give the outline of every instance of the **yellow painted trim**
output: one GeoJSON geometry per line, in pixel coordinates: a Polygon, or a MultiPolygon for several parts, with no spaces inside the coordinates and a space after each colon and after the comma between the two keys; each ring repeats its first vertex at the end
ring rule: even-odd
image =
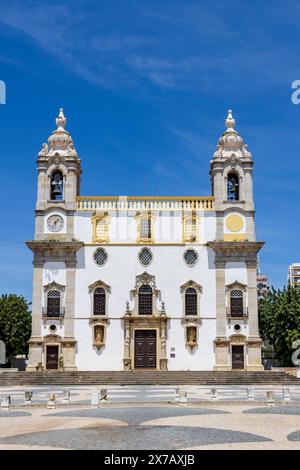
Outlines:
{"type": "MultiPolygon", "coordinates": [[[[154,243],[149,243],[150,245],[155,246],[181,246],[185,247],[190,245],[190,243],[181,242],[177,243],[176,242],[172,243],[162,243],[152,242],[154,243]]],[[[108,242],[110,243],[105,243],[105,245],[110,246],[139,246],[142,244],[135,242],[131,243],[125,242],[127,243],[112,243],[108,242]]],[[[95,243],[84,243],[83,247],[84,246],[99,246],[99,244],[95,243]]],[[[193,246],[207,246],[207,244],[205,243],[194,243],[193,246]]],[[[147,242],[143,243],[147,245],[147,242]]]]}
{"type": "Polygon", "coordinates": [[[225,223],[228,230],[232,232],[238,232],[242,230],[244,226],[244,219],[238,214],[230,214],[226,219],[225,223]]]}
{"type": "Polygon", "coordinates": [[[183,242],[188,243],[197,243],[199,240],[199,222],[200,220],[195,211],[193,211],[189,214],[184,214],[183,212],[182,223],[182,238],[183,242]],[[196,223],[195,228],[195,233],[193,239],[188,237],[186,233],[187,231],[186,225],[188,220],[195,220],[196,223]]]}
{"type": "Polygon", "coordinates": [[[145,211],[147,212],[138,213],[135,217],[137,221],[137,232],[138,234],[137,239],[137,243],[140,244],[153,244],[154,242],[154,222],[155,218],[151,211],[145,211]],[[149,219],[150,221],[150,229],[151,235],[149,238],[145,238],[141,237],[141,221],[144,219],[149,219]]]}
{"type": "Polygon", "coordinates": [[[97,243],[101,244],[105,243],[109,243],[109,231],[108,226],[110,222],[110,218],[108,215],[102,214],[103,215],[98,214],[94,214],[91,219],[93,226],[93,243],[97,243]],[[98,238],[97,235],[97,222],[104,220],[105,222],[105,237],[103,238],[98,238]]]}
{"type": "Polygon", "coordinates": [[[246,241],[247,239],[247,234],[224,234],[224,241],[246,241]]]}

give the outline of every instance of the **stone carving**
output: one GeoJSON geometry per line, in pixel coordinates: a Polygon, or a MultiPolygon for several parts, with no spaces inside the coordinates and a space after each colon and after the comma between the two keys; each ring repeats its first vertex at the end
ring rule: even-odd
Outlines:
{"type": "Polygon", "coordinates": [[[100,349],[104,344],[104,333],[105,329],[104,325],[100,325],[98,324],[94,326],[94,346],[98,349],[100,349]]]}
{"type": "Polygon", "coordinates": [[[38,156],[47,156],[49,152],[49,148],[47,143],[43,143],[42,146],[42,148],[38,154],[38,156]]]}

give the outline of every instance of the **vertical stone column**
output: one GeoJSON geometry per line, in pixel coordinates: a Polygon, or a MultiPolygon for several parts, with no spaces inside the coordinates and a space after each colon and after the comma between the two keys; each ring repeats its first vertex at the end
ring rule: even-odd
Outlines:
{"type": "Polygon", "coordinates": [[[43,278],[43,273],[44,259],[34,255],[34,259],[33,264],[34,267],[33,272],[33,283],[32,306],[32,330],[31,337],[29,343],[29,362],[27,370],[36,370],[37,364],[42,362],[42,345],[41,330],[42,300],[43,278]]]}
{"type": "Polygon", "coordinates": [[[124,320],[124,356],[123,360],[124,370],[131,370],[131,359],[130,355],[131,343],[131,334],[130,321],[129,319],[125,317],[124,320]]]}
{"type": "Polygon", "coordinates": [[[75,303],[75,287],[76,265],[76,254],[74,254],[71,259],[66,259],[66,278],[65,301],[65,318],[64,322],[65,330],[65,337],[70,338],[74,338],[74,325],[75,303]]]}
{"type": "Polygon", "coordinates": [[[258,312],[257,289],[257,257],[256,253],[251,255],[246,259],[247,269],[248,295],[248,323],[249,327],[248,348],[248,359],[247,370],[262,370],[263,368],[261,361],[261,341],[259,336],[258,319],[258,312]]]}
{"type": "Polygon", "coordinates": [[[73,237],[74,239],[74,211],[70,210],[68,210],[66,211],[67,219],[67,238],[68,240],[72,240],[73,237]]]}
{"type": "Polygon", "coordinates": [[[226,316],[225,293],[225,265],[224,254],[216,252],[215,266],[216,276],[216,330],[215,351],[215,370],[227,370],[230,368],[229,364],[228,343],[226,335],[226,316]]]}
{"type": "Polygon", "coordinates": [[[225,294],[225,260],[221,259],[222,254],[216,253],[215,265],[216,279],[216,333],[217,337],[224,337],[226,334],[226,317],[225,294]]]}
{"type": "Polygon", "coordinates": [[[216,211],[216,240],[218,240],[220,241],[224,239],[224,224],[223,211],[216,211]]]}
{"type": "Polygon", "coordinates": [[[65,318],[64,323],[65,331],[63,345],[63,354],[65,366],[65,370],[76,370],[75,361],[75,352],[76,342],[74,336],[75,298],[75,289],[76,267],[76,254],[74,253],[71,258],[66,260],[66,279],[65,302],[65,318]]]}

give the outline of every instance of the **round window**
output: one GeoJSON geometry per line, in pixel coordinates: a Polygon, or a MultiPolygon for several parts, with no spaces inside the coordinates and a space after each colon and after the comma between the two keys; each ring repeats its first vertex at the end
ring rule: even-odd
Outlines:
{"type": "Polygon", "coordinates": [[[94,256],[94,260],[97,265],[101,266],[105,264],[108,258],[107,252],[102,248],[98,248],[94,253],[93,258],[94,256]]]}
{"type": "Polygon", "coordinates": [[[184,260],[188,266],[193,266],[197,263],[198,259],[198,255],[196,251],[192,249],[189,249],[185,251],[184,256],[184,260]]]}
{"type": "Polygon", "coordinates": [[[142,248],[139,253],[138,256],[139,262],[144,266],[149,266],[153,259],[153,257],[152,253],[149,248],[142,248]]]}
{"type": "Polygon", "coordinates": [[[237,332],[241,330],[241,326],[239,324],[235,324],[234,326],[234,330],[237,332]]]}
{"type": "Polygon", "coordinates": [[[49,326],[49,329],[52,333],[56,331],[57,328],[56,325],[53,324],[49,326]]]}

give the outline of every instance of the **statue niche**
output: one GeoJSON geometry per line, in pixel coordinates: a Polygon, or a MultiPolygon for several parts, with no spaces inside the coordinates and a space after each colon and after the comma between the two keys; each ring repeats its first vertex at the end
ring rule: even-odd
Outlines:
{"type": "Polygon", "coordinates": [[[195,326],[188,326],[186,329],[186,331],[187,345],[192,348],[194,348],[197,344],[197,327],[195,326]]]}
{"type": "Polygon", "coordinates": [[[104,329],[105,327],[106,326],[97,324],[97,325],[94,326],[94,346],[98,349],[100,349],[103,345],[104,347],[104,334],[105,330],[104,329]]]}

